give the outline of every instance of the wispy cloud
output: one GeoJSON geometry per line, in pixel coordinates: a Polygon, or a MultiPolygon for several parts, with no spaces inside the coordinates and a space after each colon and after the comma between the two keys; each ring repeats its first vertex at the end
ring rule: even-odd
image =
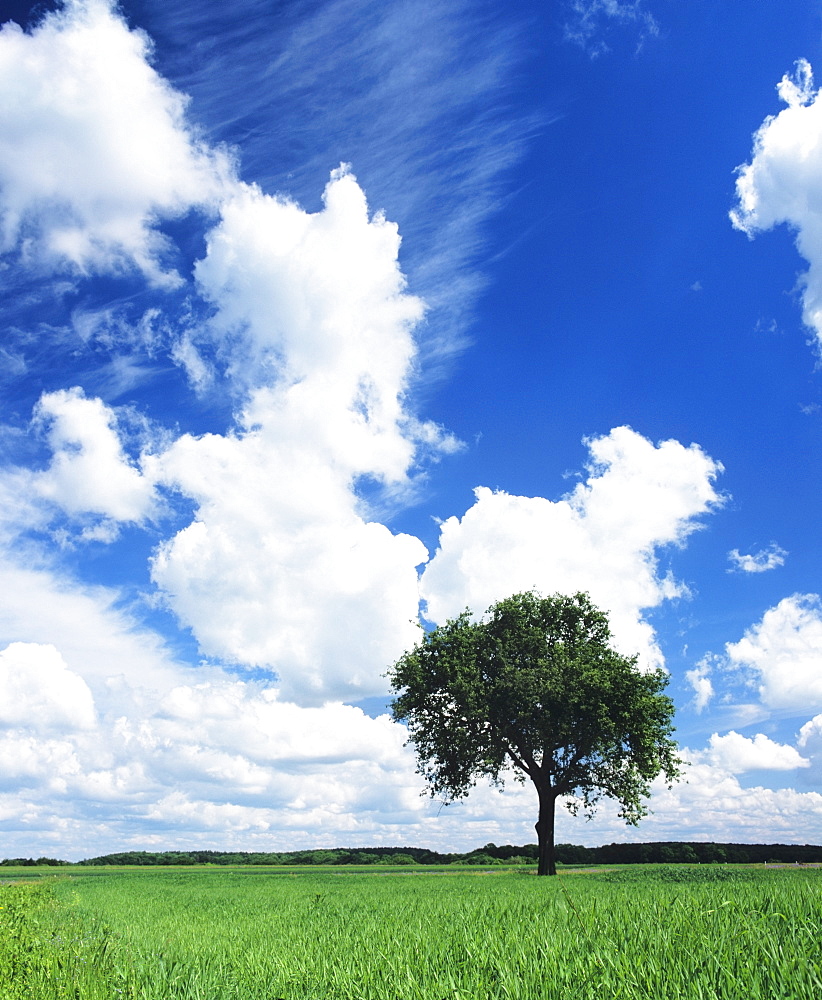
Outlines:
{"type": "Polygon", "coordinates": [[[727,554],[732,565],[729,572],[738,571],[746,573],[761,573],[783,566],[789,553],[775,543],[771,543],[768,547],[753,553],[743,554],[737,549],[733,549],[727,554]]]}
{"type": "Polygon", "coordinates": [[[431,363],[461,345],[483,279],[481,261],[487,221],[503,207],[505,173],[521,158],[528,135],[546,125],[513,106],[516,72],[527,55],[527,24],[501,18],[490,5],[457,0],[445,5],[416,0],[398,4],[372,0],[326,0],[318,4],[299,0],[273,18],[269,5],[256,0],[239,0],[219,16],[233,44],[224,46],[212,12],[193,3],[153,12],[162,34],[193,41],[163,66],[179,88],[194,96],[194,112],[215,139],[241,143],[244,176],[253,177],[266,194],[285,190],[312,211],[330,170],[342,161],[351,162],[374,210],[388,210],[404,235],[402,263],[414,289],[428,304],[427,324],[421,333],[423,353],[431,363]]]}
{"type": "Polygon", "coordinates": [[[711,671],[711,657],[704,657],[695,668],[686,672],[686,679],[693,689],[695,693],[693,701],[693,706],[696,712],[700,713],[707,707],[714,695],[714,687],[709,675],[711,671]]]}
{"type": "MultiPolygon", "coordinates": [[[[462,342],[482,279],[486,224],[504,207],[505,178],[539,123],[515,107],[518,68],[530,57],[526,17],[494,3],[360,0],[242,0],[222,6],[187,0],[141,4],[159,48],[103,0],[70,0],[27,32],[7,26],[0,37],[10,71],[0,72],[0,206],[3,213],[7,375],[29,375],[0,432],[6,463],[0,474],[0,749],[0,816],[16,827],[14,851],[88,850],[90,832],[101,849],[153,836],[269,847],[324,839],[462,844],[531,837],[526,789],[499,796],[484,787],[432,833],[401,727],[339,702],[385,693],[384,667],[415,639],[424,544],[383,524],[380,505],[407,500],[428,462],[461,446],[415,407],[415,390],[462,342]]],[[[443,522],[440,549],[421,580],[430,615],[440,618],[522,588],[585,589],[611,613],[616,641],[648,665],[663,661],[650,610],[689,592],[661,563],[660,551],[680,545],[722,501],[713,484],[722,467],[696,445],[651,441],[626,426],[587,440],[592,459],[569,493],[557,500],[479,488],[472,508],[443,522]]],[[[809,597],[783,601],[719,657],[686,674],[703,709],[732,667],[761,692],[747,722],[818,695],[819,606],[809,597]]],[[[676,793],[671,814],[728,823],[727,801],[743,801],[753,825],[772,794],[742,789],[725,764],[792,767],[799,757],[786,744],[728,733],[702,768],[703,784],[676,793]]],[[[595,56],[619,29],[640,44],[659,30],[645,3],[576,0],[568,39],[595,56]]],[[[753,555],[731,553],[741,571],[762,572],[786,555],[773,546],[753,555]]],[[[822,798],[793,794],[784,815],[811,826],[822,798]]],[[[803,110],[814,97],[804,76],[782,91],[803,110]]],[[[583,836],[613,839],[620,823],[607,818],[583,836]]]]}
{"type": "Polygon", "coordinates": [[[569,0],[569,16],[564,27],[565,39],[582,47],[593,59],[611,51],[607,39],[616,25],[632,25],[636,34],[636,50],[641,49],[647,39],[658,36],[660,32],[659,25],[643,0],[569,0]]]}

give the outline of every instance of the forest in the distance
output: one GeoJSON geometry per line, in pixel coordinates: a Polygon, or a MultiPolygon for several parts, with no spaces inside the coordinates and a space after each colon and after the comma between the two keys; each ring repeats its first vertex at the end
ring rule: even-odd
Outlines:
{"type": "MultiPolygon", "coordinates": [[[[212,865],[470,865],[533,864],[537,860],[537,844],[517,846],[489,844],[467,853],[442,853],[417,847],[377,847],[322,849],[284,852],[172,851],[155,852],[137,851],[119,852],[74,862],[50,858],[13,858],[0,861],[2,866],[105,866],[212,865]]],[[[562,865],[714,863],[750,864],[761,863],[822,863],[822,846],[811,845],[658,842],[654,843],[616,843],[592,848],[569,844],[558,844],[556,850],[557,862],[562,865]]]]}

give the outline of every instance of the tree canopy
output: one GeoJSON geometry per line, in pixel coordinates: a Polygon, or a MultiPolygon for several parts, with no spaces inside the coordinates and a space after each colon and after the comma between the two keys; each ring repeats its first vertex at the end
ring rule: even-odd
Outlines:
{"type": "Polygon", "coordinates": [[[616,801],[626,822],[634,825],[648,812],[643,801],[650,793],[650,782],[663,772],[670,784],[680,776],[681,763],[672,735],[673,701],[662,693],[669,680],[664,670],[638,671],[635,657],[624,656],[612,648],[608,617],[592,604],[587,594],[543,596],[527,591],[493,604],[482,620],[475,621],[468,610],[431,631],[393,665],[387,675],[397,696],[392,704],[394,719],[406,723],[418,760],[418,768],[432,794],[448,801],[466,796],[480,776],[502,785],[507,775],[534,782],[539,799],[539,874],[555,874],[554,821],[556,800],[561,797],[574,814],[581,806],[589,816],[603,795],[616,801]]]}

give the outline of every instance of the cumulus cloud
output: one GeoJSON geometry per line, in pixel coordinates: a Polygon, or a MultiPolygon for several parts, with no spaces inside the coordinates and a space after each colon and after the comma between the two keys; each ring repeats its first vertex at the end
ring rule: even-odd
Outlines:
{"type": "Polygon", "coordinates": [[[759,573],[783,566],[788,553],[774,542],[768,547],[755,553],[745,554],[740,553],[738,549],[731,550],[727,555],[732,564],[731,571],[735,570],[747,573],[759,573]]]}
{"type": "Polygon", "coordinates": [[[35,422],[45,430],[53,455],[48,469],[33,476],[32,487],[39,496],[55,504],[71,515],[96,514],[104,520],[89,529],[93,536],[111,530],[105,522],[142,522],[150,513],[155,501],[153,485],[127,457],[122,448],[114,412],[99,399],[86,397],[80,388],[44,393],[35,409],[35,422]]]}
{"type": "Polygon", "coordinates": [[[108,542],[116,541],[122,524],[144,525],[162,511],[153,480],[144,474],[141,464],[142,455],[131,458],[124,449],[123,438],[136,436],[142,449],[151,435],[148,423],[127,409],[116,411],[97,398],[88,398],[78,386],[70,389],[43,393],[34,408],[30,429],[47,444],[51,454],[46,468],[7,466],[0,470],[0,540],[13,548],[22,533],[33,530],[50,533],[60,544],[71,543],[77,538],[108,542]]]}
{"type": "Polygon", "coordinates": [[[38,803],[66,790],[67,779],[77,775],[82,769],[71,740],[32,736],[25,732],[0,733],[0,790],[24,791],[15,808],[7,809],[6,821],[18,817],[25,822],[38,807],[31,801],[30,790],[36,787],[38,803]]]}
{"type": "Polygon", "coordinates": [[[129,29],[109,0],[68,0],[61,10],[48,14],[29,34],[10,21],[0,31],[0,250],[9,251],[18,246],[28,259],[84,273],[103,273],[137,267],[154,283],[170,285],[181,280],[163,262],[169,246],[156,227],[157,219],[180,216],[196,206],[213,206],[233,170],[226,155],[206,148],[185,121],[186,101],[150,66],[151,44],[144,32],[129,29]]]}
{"type": "MultiPolygon", "coordinates": [[[[483,279],[476,269],[487,239],[485,221],[504,205],[506,174],[522,155],[535,127],[547,127],[556,112],[534,113],[515,99],[515,87],[527,43],[527,21],[496,5],[457,0],[445,4],[422,0],[332,0],[300,5],[298,18],[271,17],[270,8],[256,0],[236,0],[229,11],[210,5],[207,19],[230,33],[230,46],[210,46],[195,59],[176,62],[182,86],[196,93],[197,109],[220,123],[243,120],[273,122],[277,154],[273,155],[270,129],[244,129],[242,151],[245,167],[267,191],[287,190],[306,205],[315,202],[317,183],[343,151],[362,173],[372,202],[389,208],[408,238],[403,265],[431,309],[422,336],[427,368],[465,347],[465,325],[475,310],[483,279]],[[306,94],[323,94],[306,112],[306,94]]],[[[176,4],[153,8],[152,22],[165,37],[184,38],[202,28],[203,8],[176,4]]]]}
{"type": "Polygon", "coordinates": [[[814,594],[796,594],[783,600],[765,612],[760,622],[748,629],[740,641],[725,645],[729,664],[751,672],[763,703],[769,708],[803,712],[822,706],[822,607],[819,596],[814,594]]]}
{"type": "MultiPolygon", "coordinates": [[[[481,783],[465,801],[445,809],[423,795],[404,730],[383,716],[373,720],[355,707],[333,702],[313,709],[281,701],[277,690],[216,675],[207,680],[168,675],[164,686],[140,690],[136,676],[110,684],[103,710],[87,717],[85,729],[41,710],[25,721],[15,714],[0,737],[0,821],[7,853],[45,853],[78,858],[116,849],[179,846],[269,850],[383,843],[418,843],[447,850],[472,848],[485,841],[532,843],[536,804],[533,788],[512,783],[503,795],[481,783]],[[88,809],[95,811],[93,830],[88,827],[88,809]]],[[[733,773],[751,767],[788,768],[792,751],[760,736],[751,741],[732,733],[712,741],[711,752],[695,755],[688,782],[669,791],[660,783],[651,802],[654,813],[641,824],[643,838],[680,840],[686,830],[693,838],[808,841],[822,813],[822,796],[816,793],[741,787],[733,773]]],[[[590,824],[559,811],[558,834],[563,840],[593,844],[634,837],[606,802],[590,824]]],[[[32,644],[26,651],[41,670],[66,670],[56,650],[32,644]]],[[[815,736],[807,726],[806,743],[815,736]]]]}
{"type": "Polygon", "coordinates": [[[687,587],[660,571],[657,554],[661,546],[680,545],[699,526],[697,518],[722,502],[713,485],[722,467],[695,445],[688,447],[672,440],[655,445],[628,427],[620,427],[601,437],[586,441],[591,455],[587,479],[561,500],[520,497],[482,487],[475,490],[476,502],[461,519],[452,516],[442,524],[439,549],[423,572],[421,587],[429,618],[438,623],[468,607],[479,614],[495,601],[515,592],[535,588],[544,593],[588,591],[596,604],[609,611],[615,642],[624,653],[639,653],[643,666],[656,666],[663,661],[651,626],[642,615],[665,600],[687,594],[687,587]]]}
{"type": "Polygon", "coordinates": [[[192,630],[204,653],[233,663],[268,668],[279,676],[284,696],[312,703],[323,699],[363,697],[384,691],[383,671],[413,639],[418,600],[416,567],[427,559],[427,550],[416,537],[393,533],[370,513],[358,486],[364,480],[390,494],[409,489],[418,453],[454,449],[454,440],[435,426],[417,421],[405,408],[405,394],[416,352],[411,330],[423,315],[422,303],[408,293],[397,261],[399,239],[396,226],[369,213],[364,194],[351,173],[343,167],[332,175],[321,212],[310,214],[294,204],[245,187],[224,209],[221,223],[209,234],[207,255],[197,266],[197,282],[217,308],[210,335],[231,346],[234,377],[253,386],[235,430],[225,435],[183,436],[147,466],[154,477],[196,501],[195,521],[159,547],[151,572],[175,613],[192,630]]]}
{"type": "MultiPolygon", "coordinates": [[[[759,785],[744,788],[735,775],[711,762],[695,756],[687,772],[687,784],[682,782],[669,791],[660,783],[655,787],[652,803],[654,814],[644,821],[640,829],[648,840],[708,840],[716,842],[750,842],[813,843],[818,836],[819,825],[822,820],[822,795],[815,791],[802,792],[790,787],[770,788],[759,785]]],[[[624,830],[620,839],[629,839],[624,830]]]]}
{"type": "Polygon", "coordinates": [[[811,67],[807,60],[799,59],[793,76],[785,75],[777,88],[780,98],[788,106],[777,114],[767,117],[755,135],[752,160],[739,168],[736,185],[737,203],[730,216],[734,226],[750,236],[784,222],[796,232],[796,246],[811,266],[803,279],[804,320],[822,342],[822,197],[822,102],[819,91],[815,90],[811,67]]]}
{"type": "Polygon", "coordinates": [[[753,770],[791,770],[810,766],[810,761],[802,756],[794,747],[774,742],[764,734],[756,734],[751,740],[732,730],[724,736],[714,733],[709,739],[709,756],[714,764],[735,774],[753,770]]]}
{"type": "Polygon", "coordinates": [[[79,675],[69,670],[58,650],[52,645],[17,642],[9,645],[0,652],[0,725],[9,726],[35,727],[39,730],[48,729],[90,729],[95,723],[95,712],[93,698],[89,687],[79,675]]]}
{"type": "MultiPolygon", "coordinates": [[[[206,329],[190,329],[174,340],[171,353],[200,392],[222,372],[245,403],[234,427],[224,434],[184,436],[163,452],[133,460],[121,444],[115,412],[76,389],[44,394],[35,414],[54,454],[47,470],[27,477],[32,496],[69,515],[86,538],[113,541],[121,523],[143,524],[157,509],[156,483],[196,502],[194,523],[160,545],[152,564],[152,577],[183,624],[191,628],[204,653],[232,663],[270,668],[281,677],[283,693],[312,702],[331,697],[359,697],[384,690],[381,673],[412,639],[418,601],[416,568],[428,555],[418,539],[393,533],[372,513],[363,495],[388,503],[413,489],[414,464],[424,455],[453,452],[460,446],[450,434],[407,410],[406,395],[417,353],[412,331],[425,312],[421,301],[407,292],[398,261],[397,225],[369,212],[363,192],[346,167],[334,172],[319,213],[238,182],[227,159],[199,142],[184,118],[186,101],[151,69],[149,40],[126,25],[103,0],[74,0],[27,35],[10,23],[2,34],[9,70],[8,136],[19,139],[0,150],[0,193],[7,250],[24,240],[27,253],[71,262],[81,270],[114,270],[131,261],[153,281],[168,280],[155,220],[206,204],[219,215],[195,272],[198,291],[214,310],[206,329]],[[43,167],[30,173],[18,169],[21,156],[43,167]]],[[[42,527],[48,514],[29,503],[27,524],[42,527]]],[[[105,314],[105,330],[122,342],[122,324],[105,314]]],[[[97,340],[102,316],[89,314],[97,340]]]]}
{"type": "Polygon", "coordinates": [[[802,726],[799,734],[798,745],[804,748],[806,747],[811,748],[816,752],[822,751],[822,714],[819,714],[802,726]]]}
{"type": "MultiPolygon", "coordinates": [[[[369,210],[364,192],[348,169],[335,170],[318,213],[239,181],[227,156],[204,145],[186,119],[186,100],[150,67],[151,43],[102,0],[72,0],[27,34],[9,24],[0,33],[0,250],[29,264],[91,274],[136,269],[157,286],[175,285],[171,248],[158,231],[163,221],[199,208],[209,213],[206,249],[191,287],[209,307],[208,321],[172,331],[152,309],[135,326],[126,307],[77,307],[72,331],[97,349],[170,353],[200,393],[227,377],[238,416],[223,433],[185,434],[136,457],[116,411],[77,388],[43,394],[34,421],[53,454],[40,472],[12,468],[1,477],[0,630],[0,819],[8,852],[81,855],[133,845],[281,848],[393,842],[472,847],[487,840],[531,841],[535,808],[533,789],[514,785],[502,796],[484,786],[450,811],[424,799],[403,728],[340,701],[384,692],[383,669],[417,637],[418,570],[429,556],[419,539],[391,531],[379,518],[381,507],[413,493],[421,460],[460,448],[448,432],[411,412],[408,392],[418,363],[415,336],[426,309],[408,290],[399,263],[397,226],[369,210]],[[176,491],[196,507],[190,524],[158,543],[150,571],[168,606],[210,657],[279,674],[277,687],[235,679],[215,665],[181,663],[114,588],[90,587],[57,571],[26,533],[62,511],[86,537],[113,538],[118,526],[158,518],[158,490],[176,491]]],[[[646,611],[688,590],[659,567],[659,548],[682,543],[720,499],[713,486],[721,467],[698,448],[669,441],[654,445],[626,427],[588,442],[592,457],[586,480],[558,502],[479,489],[472,510],[443,524],[440,549],[422,581],[429,614],[439,620],[469,604],[477,610],[517,589],[588,590],[611,614],[618,643],[650,665],[662,661],[646,611]]],[[[428,239],[416,273],[444,301],[462,302],[475,279],[456,272],[477,247],[477,221],[489,212],[499,171],[517,155],[518,141],[506,123],[490,124],[483,105],[481,123],[460,132],[459,157],[445,143],[435,156],[453,157],[433,205],[456,179],[472,195],[428,217],[448,233],[439,249],[428,239]]],[[[802,831],[822,814],[822,796],[743,789],[727,771],[727,757],[788,762],[790,747],[734,734],[716,739],[725,764],[695,764],[698,784],[667,794],[648,830],[663,838],[667,818],[717,834],[731,802],[736,830],[760,831],[765,813],[776,827],[802,831]]],[[[440,11],[442,52],[425,69],[437,104],[467,105],[504,77],[506,57],[475,33],[479,62],[473,64],[440,11]]],[[[640,3],[575,3],[582,24],[635,23],[647,35],[656,27],[640,3]]],[[[593,825],[560,818],[561,838],[596,842],[624,835],[624,826],[607,812],[593,825]]],[[[405,45],[407,9],[383,13],[375,3],[367,46],[383,65],[387,17],[405,45]]],[[[416,161],[389,128],[382,140],[392,175],[416,161]]],[[[417,65],[392,77],[397,108],[422,79],[417,65]]],[[[307,32],[321,49],[347,20],[347,4],[333,4],[333,30],[307,32]]],[[[129,361],[109,365],[118,389],[138,378],[129,361]]],[[[710,698],[711,680],[698,667],[692,680],[698,701],[710,698]]],[[[804,727],[800,738],[811,747],[817,732],[804,727]]]]}
{"type": "MultiPolygon", "coordinates": [[[[113,541],[122,522],[141,524],[158,512],[156,486],[182,494],[197,504],[194,522],[158,546],[151,575],[180,621],[192,630],[204,654],[235,664],[270,669],[281,678],[283,695],[311,703],[337,697],[359,698],[384,691],[383,671],[413,640],[418,601],[417,568],[429,555],[419,539],[390,531],[364,501],[363,483],[379,507],[413,491],[417,461],[456,450],[460,443],[437,425],[419,420],[405,405],[415,359],[414,327],[424,314],[421,301],[408,293],[398,262],[398,227],[369,212],[364,193],[344,166],[332,174],[320,213],[308,213],[295,204],[237,183],[207,241],[207,253],[197,266],[198,287],[214,307],[213,319],[202,339],[208,340],[235,385],[245,391],[245,407],[225,434],[183,435],[166,448],[131,459],[123,447],[115,411],[77,389],[43,394],[34,415],[54,454],[48,469],[27,476],[31,495],[70,515],[86,538],[113,541]]],[[[202,387],[212,374],[187,338],[180,355],[196,386],[202,387]]],[[[29,523],[47,516],[29,504],[29,523]]]]}
{"type": "MultiPolygon", "coordinates": [[[[423,302],[409,294],[397,261],[400,242],[397,226],[378,214],[370,218],[365,195],[347,167],[335,169],[323,197],[324,211],[309,214],[293,202],[263,194],[258,188],[242,185],[223,207],[220,224],[209,233],[207,253],[194,269],[201,291],[218,309],[210,328],[223,340],[240,340],[247,349],[247,380],[293,384],[312,377],[325,390],[327,407],[341,405],[347,419],[353,401],[358,403],[357,415],[373,429],[394,430],[400,411],[399,396],[405,388],[415,348],[411,331],[423,314],[423,302]]],[[[401,473],[409,456],[400,454],[401,473]]],[[[370,448],[365,461],[372,461],[370,448]]]]}
{"type": "MultiPolygon", "coordinates": [[[[148,838],[152,829],[174,839],[210,829],[223,846],[227,837],[253,830],[266,837],[266,846],[292,847],[288,831],[315,828],[317,837],[342,839],[361,830],[364,843],[380,829],[414,823],[431,810],[419,796],[412,755],[403,745],[405,731],[384,716],[373,720],[357,708],[335,703],[311,710],[279,701],[275,691],[224,678],[147,693],[130,684],[118,685],[105,713],[80,715],[77,690],[89,691],[75,674],[72,688],[55,673],[63,662],[55,648],[15,643],[1,656],[0,669],[10,664],[16,702],[0,722],[9,726],[0,736],[0,798],[4,789],[23,790],[20,799],[8,794],[0,805],[0,821],[8,833],[24,827],[35,812],[44,838],[55,828],[53,817],[62,815],[62,851],[89,852],[88,830],[83,834],[84,815],[92,802],[99,827],[94,837],[148,838]],[[55,681],[54,703],[47,701],[33,681],[36,666],[39,682],[55,681]],[[65,704],[61,710],[55,699],[62,693],[65,704]]],[[[6,674],[0,671],[0,691],[6,681],[6,674]]]]}
{"type": "Polygon", "coordinates": [[[206,736],[214,747],[229,747],[244,754],[257,765],[276,762],[286,771],[298,772],[307,764],[342,764],[359,759],[389,765],[401,755],[406,730],[393,724],[387,715],[372,719],[354,706],[336,703],[314,708],[305,708],[281,700],[278,691],[272,688],[259,690],[245,681],[177,686],[163,698],[154,727],[160,744],[173,733],[196,745],[203,745],[206,736]]]}
{"type": "Polygon", "coordinates": [[[374,720],[356,708],[337,703],[310,710],[280,700],[278,691],[227,678],[220,669],[177,663],[154,634],[126,611],[116,590],[86,588],[47,569],[16,565],[31,554],[5,549],[0,567],[0,636],[8,645],[0,654],[0,821],[7,853],[44,853],[78,857],[135,843],[145,847],[156,834],[166,845],[210,830],[215,846],[293,847],[295,830],[310,843],[409,842],[399,831],[431,810],[419,796],[412,755],[403,745],[406,733],[385,716],[374,720]],[[17,634],[30,637],[30,642],[8,642],[17,634]],[[89,827],[89,808],[94,811],[93,831],[89,827]],[[261,841],[241,839],[253,834],[261,841]]]}
{"type": "Polygon", "coordinates": [[[18,549],[7,547],[0,551],[0,591],[4,595],[0,607],[0,643],[8,644],[22,637],[28,642],[56,648],[72,670],[79,673],[92,691],[98,710],[105,711],[117,699],[119,690],[126,688],[136,691],[161,691],[197,675],[200,670],[177,662],[157,634],[140,622],[134,610],[125,606],[122,593],[113,588],[87,586],[70,576],[42,563],[42,555],[29,546],[18,549]]]}

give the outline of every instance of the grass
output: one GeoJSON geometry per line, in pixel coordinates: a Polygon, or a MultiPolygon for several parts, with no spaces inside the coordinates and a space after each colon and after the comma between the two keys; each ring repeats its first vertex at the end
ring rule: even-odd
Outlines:
{"type": "Polygon", "coordinates": [[[101,869],[0,889],[0,999],[149,1000],[468,1000],[595,1000],[772,1000],[822,997],[822,871],[749,869],[714,866],[639,866],[541,879],[517,871],[411,868],[374,870],[269,868],[101,869]]]}

